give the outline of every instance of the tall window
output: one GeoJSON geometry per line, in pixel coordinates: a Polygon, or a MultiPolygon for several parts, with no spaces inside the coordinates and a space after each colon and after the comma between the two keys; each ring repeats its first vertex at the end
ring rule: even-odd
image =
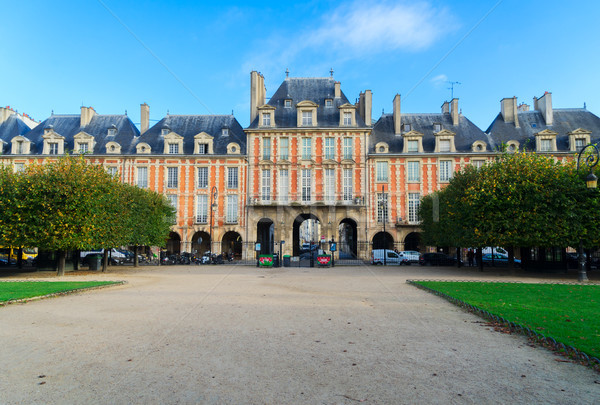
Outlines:
{"type": "Polygon", "coordinates": [[[263,160],[270,160],[271,158],[271,139],[269,138],[263,138],[263,160]]]}
{"type": "Polygon", "coordinates": [[[442,139],[440,140],[439,141],[439,151],[442,152],[449,152],[451,151],[450,144],[450,140],[446,139],[442,139]]]}
{"type": "Polygon", "coordinates": [[[87,153],[89,150],[89,144],[87,143],[80,143],[79,146],[79,153],[87,153]]]}
{"type": "Polygon", "coordinates": [[[311,201],[312,183],[312,173],[311,169],[301,169],[301,185],[302,201],[306,202],[311,201]]]}
{"type": "Polygon", "coordinates": [[[227,184],[227,188],[232,189],[237,189],[238,187],[238,168],[236,167],[230,167],[226,170],[228,171],[227,184]]]}
{"type": "Polygon", "coordinates": [[[49,145],[49,154],[52,155],[57,155],[58,153],[58,143],[55,142],[51,142],[47,145],[49,145]]]}
{"type": "Polygon", "coordinates": [[[177,188],[178,186],[178,168],[176,167],[168,167],[167,170],[167,188],[177,188]]]}
{"type": "Polygon", "coordinates": [[[344,112],[343,115],[343,124],[344,126],[348,126],[352,125],[352,113],[350,112],[344,112]]]}
{"type": "Polygon", "coordinates": [[[417,161],[408,161],[407,164],[407,181],[412,182],[419,182],[420,180],[420,163],[417,161]]]}
{"type": "Polygon", "coordinates": [[[197,195],[197,199],[196,222],[198,223],[207,223],[208,221],[208,195],[204,194],[199,194],[201,195],[197,195]]]}
{"type": "Polygon", "coordinates": [[[289,173],[288,169],[281,169],[279,172],[279,183],[278,181],[279,189],[279,201],[284,202],[290,201],[289,200],[289,173]]]}
{"type": "Polygon", "coordinates": [[[234,194],[232,195],[227,195],[226,204],[226,217],[225,219],[227,223],[236,223],[238,220],[238,195],[234,194]]]}
{"type": "Polygon", "coordinates": [[[279,149],[280,159],[283,160],[289,160],[289,138],[280,138],[279,143],[279,149]]]}
{"type": "Polygon", "coordinates": [[[108,166],[107,168],[106,166],[107,173],[108,173],[112,176],[117,176],[118,174],[118,168],[115,166],[108,166]]]}
{"type": "Polygon", "coordinates": [[[166,196],[168,197],[167,198],[173,208],[175,209],[177,215],[177,202],[178,204],[177,194],[170,194],[166,196]]]}
{"type": "Polygon", "coordinates": [[[208,152],[208,144],[198,144],[198,154],[207,154],[208,152]]]}
{"type": "Polygon", "coordinates": [[[353,157],[353,152],[352,143],[353,139],[351,138],[343,138],[343,159],[352,159],[353,157]]]}
{"type": "Polygon", "coordinates": [[[169,143],[169,154],[178,154],[179,152],[179,144],[177,143],[169,143]]]}
{"type": "Polygon", "coordinates": [[[540,142],[540,150],[543,152],[547,152],[551,151],[551,140],[549,139],[541,139],[540,142]]]}
{"type": "Polygon", "coordinates": [[[378,193],[377,196],[377,222],[379,223],[388,222],[389,217],[388,214],[388,202],[387,193],[378,193]]]}
{"type": "Polygon", "coordinates": [[[270,126],[271,124],[271,114],[269,113],[263,113],[262,116],[262,125],[265,126],[270,126]]]}
{"type": "Polygon", "coordinates": [[[262,171],[262,178],[261,199],[263,201],[270,201],[271,197],[271,170],[269,169],[265,169],[263,170],[262,171]]]}
{"type": "Polygon", "coordinates": [[[326,202],[333,202],[335,199],[335,169],[324,169],[324,198],[326,202]]]}
{"type": "Polygon", "coordinates": [[[138,167],[137,170],[137,183],[138,187],[143,188],[147,188],[148,186],[148,168],[146,167],[138,167]]]}
{"type": "Polygon", "coordinates": [[[24,142],[20,140],[18,141],[17,142],[17,147],[16,154],[23,154],[24,152],[23,143],[24,142]]]}
{"type": "Polygon", "coordinates": [[[327,137],[326,139],[325,137],[324,158],[327,159],[334,160],[335,158],[335,138],[331,137],[327,137]]]}
{"type": "Polygon", "coordinates": [[[197,170],[197,188],[207,188],[208,186],[208,167],[199,167],[197,170]]]}
{"type": "Polygon", "coordinates": [[[439,162],[439,178],[440,182],[448,182],[452,176],[453,172],[452,171],[452,161],[448,160],[444,160],[439,162]]]}
{"type": "Polygon", "coordinates": [[[309,160],[311,159],[312,145],[312,139],[310,138],[302,138],[302,143],[301,158],[304,160],[309,160]]]}
{"type": "Polygon", "coordinates": [[[408,140],[407,143],[407,152],[411,153],[415,153],[418,152],[418,141],[416,140],[408,140]]]}
{"type": "Polygon", "coordinates": [[[408,221],[411,223],[415,223],[419,221],[418,215],[418,211],[420,203],[420,194],[418,193],[408,193],[408,221]]]}
{"type": "Polygon", "coordinates": [[[578,152],[582,150],[585,145],[585,139],[583,138],[576,138],[575,141],[575,147],[578,152]]]}
{"type": "Polygon", "coordinates": [[[312,111],[302,111],[302,126],[311,126],[313,121],[312,120],[312,111]]]}
{"type": "Polygon", "coordinates": [[[376,181],[379,182],[388,182],[388,163],[386,162],[376,162],[376,181]]]}
{"type": "Polygon", "coordinates": [[[14,166],[14,170],[16,173],[23,172],[25,169],[25,164],[23,163],[15,163],[14,166]]]}
{"type": "Polygon", "coordinates": [[[485,164],[485,160],[473,160],[472,162],[473,166],[474,166],[478,169],[480,169],[485,164]]]}
{"type": "Polygon", "coordinates": [[[352,200],[353,196],[353,176],[352,169],[343,169],[343,197],[344,201],[348,201],[352,200]]]}

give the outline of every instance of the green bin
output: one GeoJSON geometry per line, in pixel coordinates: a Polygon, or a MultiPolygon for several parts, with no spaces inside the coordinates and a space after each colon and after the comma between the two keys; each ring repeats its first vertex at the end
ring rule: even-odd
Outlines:
{"type": "Polygon", "coordinates": [[[102,266],[101,264],[102,260],[102,255],[97,254],[93,254],[88,256],[87,255],[90,270],[100,270],[102,266]]]}
{"type": "Polygon", "coordinates": [[[289,267],[291,266],[291,262],[290,255],[284,255],[283,258],[283,266],[285,267],[289,267]]]}

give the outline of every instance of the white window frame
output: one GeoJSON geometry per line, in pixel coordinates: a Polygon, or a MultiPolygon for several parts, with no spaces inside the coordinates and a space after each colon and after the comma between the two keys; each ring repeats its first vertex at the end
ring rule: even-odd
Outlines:
{"type": "Polygon", "coordinates": [[[328,169],[324,169],[324,197],[325,201],[330,203],[335,201],[335,184],[336,186],[335,177],[335,169],[331,169],[327,168],[328,169]]]}
{"type": "Polygon", "coordinates": [[[48,154],[51,155],[58,155],[59,149],[59,143],[57,142],[48,142],[48,154]]]}
{"type": "Polygon", "coordinates": [[[117,176],[118,174],[118,167],[116,166],[107,166],[106,169],[107,173],[112,176],[117,176]]]}
{"type": "Polygon", "coordinates": [[[279,169],[278,189],[279,187],[278,194],[278,200],[281,202],[289,202],[289,170],[287,169],[279,169]]]}
{"type": "Polygon", "coordinates": [[[353,198],[353,169],[349,168],[350,169],[343,169],[343,200],[346,201],[351,201],[353,198]]]}
{"type": "Polygon", "coordinates": [[[540,139],[539,143],[540,147],[540,152],[551,152],[552,150],[552,140],[550,139],[540,139]]]}
{"type": "Polygon", "coordinates": [[[326,137],[324,141],[325,142],[324,149],[324,158],[330,160],[335,160],[335,138],[333,137],[326,137]]]}
{"type": "Polygon", "coordinates": [[[445,153],[450,152],[451,152],[451,141],[448,139],[439,139],[439,152],[445,153]]]}
{"type": "Polygon", "coordinates": [[[144,166],[139,166],[141,167],[137,167],[137,186],[140,188],[148,188],[148,167],[144,166]]]}
{"type": "Polygon", "coordinates": [[[407,174],[407,182],[420,182],[420,162],[418,161],[408,161],[406,162],[407,174]]]}
{"type": "Polygon", "coordinates": [[[267,137],[264,137],[262,143],[262,159],[265,160],[270,160],[271,158],[271,138],[267,137]]]}
{"type": "Polygon", "coordinates": [[[407,197],[408,205],[408,223],[419,223],[418,212],[420,204],[420,193],[408,193],[408,199],[407,197]]]}
{"type": "Polygon", "coordinates": [[[262,116],[262,126],[271,126],[271,114],[269,113],[264,113],[263,111],[262,116]]]}
{"type": "Polygon", "coordinates": [[[312,169],[301,169],[301,196],[302,202],[308,202],[312,201],[312,169]]]}
{"type": "Polygon", "coordinates": [[[304,111],[301,111],[302,122],[302,126],[312,126],[313,124],[313,113],[311,110],[305,111],[307,110],[302,110],[304,111]]]}
{"type": "Polygon", "coordinates": [[[305,138],[301,138],[301,146],[302,144],[301,153],[301,159],[304,160],[310,160],[312,157],[312,138],[308,138],[304,137],[305,138]]]}
{"type": "Polygon", "coordinates": [[[280,159],[283,160],[289,160],[289,138],[285,137],[279,139],[279,149],[280,159]]]}
{"type": "Polygon", "coordinates": [[[376,164],[376,182],[387,182],[389,181],[389,177],[388,162],[386,161],[377,161],[376,164]]]}
{"type": "Polygon", "coordinates": [[[178,177],[179,172],[179,168],[178,167],[174,167],[170,166],[172,167],[167,167],[167,183],[166,187],[169,188],[174,189],[178,188],[179,184],[178,177]]]}
{"type": "Polygon", "coordinates": [[[585,138],[575,138],[575,148],[577,152],[580,152],[586,144],[587,142],[585,138]]]}
{"type": "Polygon", "coordinates": [[[348,160],[352,160],[353,158],[353,138],[345,137],[343,140],[342,158],[348,160]]]}
{"type": "Polygon", "coordinates": [[[230,194],[226,196],[226,215],[225,222],[230,224],[238,222],[238,194],[230,194]]]}
{"type": "Polygon", "coordinates": [[[167,197],[171,205],[175,210],[175,214],[177,217],[178,209],[178,195],[176,194],[168,194],[167,197]]]}
{"type": "Polygon", "coordinates": [[[209,144],[205,143],[198,143],[198,154],[208,154],[209,148],[209,144]]]}
{"type": "Polygon", "coordinates": [[[81,154],[87,153],[89,150],[89,143],[87,142],[81,142],[78,144],[79,150],[78,152],[81,154]]]}
{"type": "Polygon", "coordinates": [[[377,193],[377,203],[376,207],[377,211],[377,223],[389,222],[389,201],[387,193],[377,193]]]}
{"type": "Polygon", "coordinates": [[[227,170],[227,188],[230,189],[237,189],[239,186],[239,172],[238,167],[228,167],[227,170]]]}
{"type": "Polygon", "coordinates": [[[198,189],[203,189],[208,188],[209,180],[209,168],[207,167],[198,167],[197,170],[197,179],[196,184],[198,189]]]}
{"type": "Polygon", "coordinates": [[[417,153],[419,150],[419,142],[418,140],[410,139],[408,140],[407,141],[407,153],[417,153]]]}
{"type": "Polygon", "coordinates": [[[271,170],[269,169],[264,169],[262,170],[261,179],[261,200],[264,201],[270,201],[271,199],[271,170]]]}
{"type": "Polygon", "coordinates": [[[208,223],[208,194],[199,194],[196,198],[196,223],[200,223],[204,224],[208,223]]]}
{"type": "Polygon", "coordinates": [[[450,160],[440,160],[439,163],[439,181],[442,182],[449,182],[452,177],[453,173],[452,166],[453,162],[450,160]]]}
{"type": "Polygon", "coordinates": [[[350,112],[343,112],[343,125],[346,126],[351,126],[352,124],[352,113],[350,112]]]}
{"type": "Polygon", "coordinates": [[[175,142],[170,142],[168,145],[168,153],[171,154],[179,154],[179,143],[175,142]]]}

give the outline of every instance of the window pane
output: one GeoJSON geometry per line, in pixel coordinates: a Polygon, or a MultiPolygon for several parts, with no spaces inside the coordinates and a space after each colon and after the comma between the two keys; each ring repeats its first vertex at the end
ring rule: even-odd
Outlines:
{"type": "Polygon", "coordinates": [[[287,169],[281,169],[279,172],[279,201],[284,202],[285,202],[289,201],[289,173],[287,169]]]}
{"type": "Polygon", "coordinates": [[[304,126],[308,126],[312,125],[312,111],[303,111],[302,114],[302,125],[304,126]]]}
{"type": "Polygon", "coordinates": [[[301,173],[302,179],[301,177],[302,189],[302,201],[311,201],[311,191],[312,180],[311,169],[302,169],[301,173]]]}
{"type": "Polygon", "coordinates": [[[289,160],[289,139],[287,138],[282,138],[279,140],[280,158],[280,159],[285,160],[289,160]]]}
{"type": "Polygon", "coordinates": [[[204,195],[198,195],[197,198],[196,222],[201,223],[207,223],[208,221],[208,195],[202,194],[204,195]]]}
{"type": "Polygon", "coordinates": [[[377,162],[376,165],[376,181],[381,182],[387,182],[388,180],[388,166],[387,162],[377,162]]]}
{"type": "Polygon", "coordinates": [[[353,196],[353,191],[352,184],[353,176],[352,169],[344,169],[343,172],[343,197],[344,201],[348,201],[352,200],[353,196]]]}
{"type": "Polygon", "coordinates": [[[352,125],[352,113],[348,112],[344,112],[343,115],[343,125],[347,126],[352,125]]]}
{"type": "Polygon", "coordinates": [[[327,137],[329,138],[325,138],[325,159],[335,160],[335,154],[334,143],[335,139],[331,137],[327,137]]]}
{"type": "Polygon", "coordinates": [[[197,186],[199,188],[207,188],[208,186],[208,167],[199,167],[197,170],[198,177],[197,186]]]}
{"type": "Polygon", "coordinates": [[[262,184],[261,197],[262,201],[270,201],[271,197],[270,195],[271,193],[271,171],[268,169],[262,171],[262,184]]]}
{"type": "Polygon", "coordinates": [[[228,169],[228,176],[227,187],[231,189],[235,189],[238,188],[238,168],[236,167],[231,167],[229,168],[228,169]]]}
{"type": "Polygon", "coordinates": [[[442,140],[439,141],[439,151],[442,152],[450,152],[450,142],[451,141],[442,139],[442,140]]]}
{"type": "Polygon", "coordinates": [[[407,163],[407,180],[410,182],[416,182],[420,181],[420,171],[419,162],[414,161],[410,161],[408,162],[407,163]]]}
{"type": "Polygon", "coordinates": [[[449,181],[452,176],[452,161],[440,161],[440,173],[439,177],[441,182],[445,182],[449,181]]]}
{"type": "Polygon", "coordinates": [[[234,223],[238,221],[238,196],[236,195],[228,195],[227,198],[226,205],[227,203],[226,216],[226,222],[230,223],[234,223]]]}
{"type": "Polygon", "coordinates": [[[387,193],[378,193],[377,196],[377,222],[379,223],[388,222],[389,217],[388,214],[388,198],[387,193]]]}
{"type": "Polygon", "coordinates": [[[324,187],[324,193],[325,201],[330,202],[335,200],[335,169],[325,169],[324,174],[324,178],[325,182],[324,187]]]}
{"type": "Polygon", "coordinates": [[[170,143],[169,146],[169,154],[178,154],[179,152],[179,144],[175,143],[170,143]]]}
{"type": "Polygon", "coordinates": [[[168,167],[167,170],[168,170],[167,175],[168,175],[167,182],[167,187],[170,188],[177,188],[178,186],[178,168],[174,167],[168,167]]]}
{"type": "Polygon", "coordinates": [[[407,146],[407,152],[412,152],[410,153],[418,152],[418,141],[414,140],[409,140],[407,146]]]}
{"type": "Polygon", "coordinates": [[[309,160],[311,159],[312,145],[311,138],[302,138],[302,154],[301,158],[304,160],[309,160]]]}
{"type": "Polygon", "coordinates": [[[420,203],[420,194],[418,193],[408,193],[408,218],[409,222],[414,223],[419,221],[418,216],[418,211],[420,203]]]}
{"type": "Polygon", "coordinates": [[[146,167],[138,167],[137,170],[137,183],[138,187],[143,188],[147,188],[148,186],[148,168],[146,167]]]}
{"type": "Polygon", "coordinates": [[[343,159],[352,159],[353,157],[352,142],[352,138],[343,138],[343,159]]]}
{"type": "Polygon", "coordinates": [[[263,138],[263,160],[270,160],[271,158],[271,139],[269,138],[263,138]]]}

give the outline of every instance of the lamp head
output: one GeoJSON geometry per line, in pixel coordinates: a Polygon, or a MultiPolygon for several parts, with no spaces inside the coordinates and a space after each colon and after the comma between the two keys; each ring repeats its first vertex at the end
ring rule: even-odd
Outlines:
{"type": "Polygon", "coordinates": [[[597,188],[597,185],[598,177],[591,172],[586,178],[586,184],[588,189],[593,189],[597,188]]]}

